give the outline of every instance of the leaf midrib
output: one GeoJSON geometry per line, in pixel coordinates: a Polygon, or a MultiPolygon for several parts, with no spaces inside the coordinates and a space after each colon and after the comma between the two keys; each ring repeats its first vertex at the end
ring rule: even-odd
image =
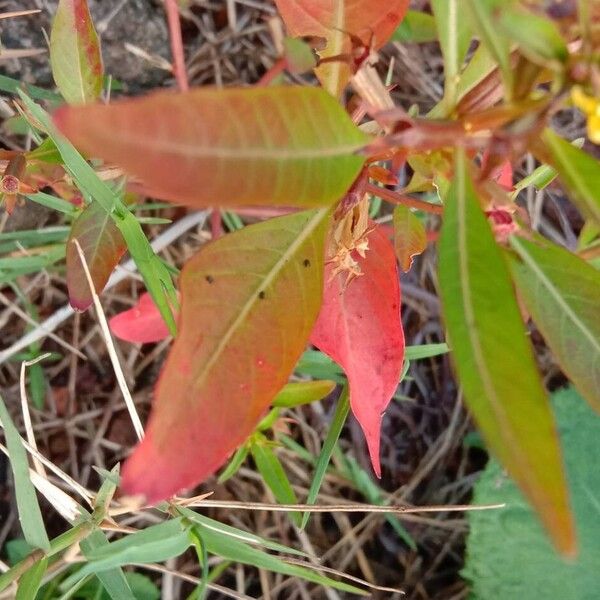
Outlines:
{"type": "MultiPolygon", "coordinates": [[[[243,323],[254,306],[261,301],[253,291],[234,320],[221,337],[216,347],[200,373],[194,378],[193,387],[198,388],[203,387],[206,379],[233,337],[243,323]]],[[[288,265],[290,258],[294,256],[299,249],[314,232],[329,212],[329,208],[318,209],[315,215],[305,226],[302,231],[288,248],[261,282],[260,287],[264,289],[269,287],[284,268],[288,265]]]]}
{"type": "Polygon", "coordinates": [[[478,334],[471,292],[471,285],[468,267],[468,260],[469,254],[467,246],[466,205],[467,196],[466,191],[464,156],[463,155],[456,171],[457,187],[459,274],[460,283],[463,292],[461,296],[464,314],[467,321],[467,333],[473,352],[474,360],[484,388],[485,393],[488,398],[496,416],[501,423],[504,434],[509,440],[508,451],[516,458],[512,449],[518,447],[518,442],[513,434],[511,426],[506,417],[505,412],[502,408],[502,403],[494,387],[493,380],[483,356],[482,344],[478,334]]]}
{"type": "Polygon", "coordinates": [[[563,298],[558,289],[546,275],[538,266],[518,239],[514,236],[510,242],[517,248],[521,257],[538,278],[547,290],[572,321],[580,330],[589,341],[591,345],[600,356],[600,340],[597,340],[589,331],[567,301],[563,298]]]}

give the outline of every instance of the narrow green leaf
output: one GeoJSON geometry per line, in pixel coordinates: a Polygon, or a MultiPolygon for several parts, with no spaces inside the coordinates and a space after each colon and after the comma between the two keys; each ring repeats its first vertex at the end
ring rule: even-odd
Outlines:
{"type": "Polygon", "coordinates": [[[290,408],[314,402],[321,400],[330,394],[335,388],[336,382],[329,380],[319,380],[315,381],[301,382],[287,384],[278,394],[273,401],[273,407],[290,408]]]}
{"type": "Polygon", "coordinates": [[[50,58],[54,80],[63,96],[68,102],[74,104],[92,102],[100,97],[103,85],[103,67],[99,40],[89,10],[87,0],[60,0],[53,20],[50,38],[50,58]]]}
{"type": "Polygon", "coordinates": [[[509,6],[499,11],[498,25],[501,31],[511,39],[518,43],[522,53],[534,62],[545,67],[552,67],[552,62],[564,63],[570,57],[566,44],[557,27],[551,20],[538,15],[520,6],[509,6]]]}
{"type": "Polygon", "coordinates": [[[15,95],[21,90],[25,91],[28,95],[37,100],[58,103],[62,102],[62,99],[60,95],[52,91],[37,86],[31,85],[19,80],[8,77],[4,75],[0,75],[0,91],[3,92],[15,95]]]}
{"type": "Polygon", "coordinates": [[[72,216],[75,214],[76,210],[75,206],[65,200],[43,192],[37,192],[39,193],[25,195],[28,199],[41,205],[56,211],[72,216]]]}
{"type": "Polygon", "coordinates": [[[596,410],[600,412],[600,271],[566,250],[551,244],[539,245],[521,238],[513,237],[510,242],[520,259],[511,260],[512,273],[526,306],[562,368],[581,393],[596,410]]]}
{"type": "Polygon", "coordinates": [[[33,564],[33,566],[21,576],[15,598],[15,600],[34,600],[41,585],[42,579],[48,567],[48,558],[45,557],[33,564]]]}
{"type": "MultiPolygon", "coordinates": [[[[307,498],[306,503],[311,505],[315,503],[321,486],[323,481],[333,452],[349,413],[350,407],[348,387],[346,384],[337,403],[335,412],[316,464],[315,470],[307,498]]],[[[304,529],[308,522],[310,516],[310,512],[305,512],[302,519],[301,528],[304,529]]]]}
{"type": "MultiPolygon", "coordinates": [[[[273,493],[277,501],[282,504],[297,504],[298,502],[296,495],[279,460],[265,438],[261,436],[250,444],[250,451],[258,469],[265,483],[273,493]]],[[[300,524],[300,514],[296,512],[292,512],[288,514],[292,520],[298,525],[300,524]]]]}
{"type": "Polygon", "coordinates": [[[562,138],[548,128],[544,133],[542,139],[547,151],[550,155],[552,165],[557,171],[562,182],[570,194],[570,198],[586,218],[592,218],[600,224],[600,166],[599,161],[588,154],[562,138]]]}
{"type": "Polygon", "coordinates": [[[432,7],[444,60],[445,90],[444,98],[447,114],[451,113],[456,104],[460,74],[471,40],[471,30],[469,20],[464,18],[462,3],[458,0],[431,0],[432,7]]]}
{"type": "Polygon", "coordinates": [[[107,545],[99,545],[91,549],[87,557],[89,562],[62,583],[61,588],[66,588],[82,578],[90,574],[97,574],[104,571],[129,564],[156,562],[161,562],[180,555],[191,545],[188,533],[183,527],[181,518],[169,520],[128,535],[107,545]]]}
{"type": "Polygon", "coordinates": [[[413,346],[407,346],[405,349],[405,360],[418,360],[438,356],[449,352],[448,344],[442,343],[440,344],[428,344],[413,346]]]}
{"type": "Polygon", "coordinates": [[[513,80],[513,74],[510,59],[510,48],[508,39],[500,31],[497,24],[497,13],[506,7],[505,0],[466,0],[465,4],[472,18],[475,35],[479,37],[482,43],[497,62],[501,70],[508,98],[512,96],[513,80]]]}
{"type": "Polygon", "coordinates": [[[20,436],[11,419],[3,399],[0,396],[0,419],[5,435],[14,482],[18,514],[25,539],[32,546],[46,551],[50,550],[50,544],[42,517],[35,489],[30,479],[28,458],[20,436]]]}
{"type": "Polygon", "coordinates": [[[246,443],[238,448],[224,470],[220,475],[218,479],[218,483],[221,484],[225,482],[235,475],[246,459],[250,450],[246,443]]]}
{"type": "Polygon", "coordinates": [[[224,559],[254,566],[259,569],[263,569],[295,578],[303,579],[320,585],[355,594],[366,595],[364,591],[354,586],[331,579],[307,568],[287,563],[279,557],[270,554],[224,535],[217,533],[201,524],[198,524],[208,552],[224,559]]]}
{"type": "Polygon", "coordinates": [[[508,268],[487,221],[480,207],[468,172],[467,159],[463,151],[457,151],[455,174],[445,205],[444,222],[440,239],[439,282],[445,320],[455,365],[464,391],[466,401],[491,450],[495,453],[532,501],[558,548],[565,554],[574,554],[576,542],[556,433],[546,394],[542,386],[511,284],[508,268]]]}
{"type": "Polygon", "coordinates": [[[295,549],[272,541],[254,534],[225,524],[201,515],[190,509],[183,507],[177,507],[178,512],[184,517],[196,524],[200,524],[205,528],[219,535],[225,536],[244,543],[263,547],[277,552],[306,557],[306,553],[295,549]]]}
{"type": "MultiPolygon", "coordinates": [[[[110,597],[114,600],[136,600],[123,571],[118,567],[99,571],[95,574],[110,597]]],[[[109,542],[104,533],[100,530],[95,530],[84,540],[80,541],[80,547],[84,556],[89,559],[90,555],[99,549],[109,546],[109,542]]]]}

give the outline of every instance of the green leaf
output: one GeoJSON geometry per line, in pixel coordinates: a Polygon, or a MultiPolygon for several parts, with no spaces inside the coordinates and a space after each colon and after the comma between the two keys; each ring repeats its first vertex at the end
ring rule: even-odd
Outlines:
{"type": "Polygon", "coordinates": [[[464,389],[465,399],[488,445],[520,485],[536,507],[558,548],[565,554],[573,553],[576,547],[575,534],[569,507],[560,454],[551,414],[513,291],[507,265],[478,202],[473,184],[469,176],[466,156],[463,151],[457,151],[454,179],[445,203],[444,222],[440,238],[439,281],[444,316],[457,373],[464,389]]]}
{"type": "MultiPolygon", "coordinates": [[[[264,437],[260,436],[250,444],[250,451],[258,470],[262,477],[265,483],[273,493],[277,501],[282,504],[297,504],[298,500],[294,491],[289,481],[281,463],[264,437]]],[[[296,512],[290,512],[288,516],[299,526],[300,524],[300,514],[296,512]]]]}
{"type": "Polygon", "coordinates": [[[86,0],[60,0],[53,20],[50,39],[50,59],[54,79],[61,93],[68,103],[74,104],[92,102],[100,97],[103,85],[103,67],[99,40],[95,30],[86,0]]]}
{"type": "Polygon", "coordinates": [[[114,269],[126,250],[126,244],[111,215],[104,210],[97,202],[91,202],[73,223],[69,238],[67,242],[66,258],[67,270],[67,282],[70,304],[75,308],[82,311],[87,309],[93,302],[93,297],[75,240],[79,243],[97,295],[101,293],[114,269]]]}
{"type": "Polygon", "coordinates": [[[444,98],[447,114],[451,114],[456,104],[460,74],[471,40],[471,30],[469,20],[464,18],[463,9],[464,2],[457,0],[432,0],[432,7],[444,60],[445,91],[444,98]]]}
{"type": "Polygon", "coordinates": [[[235,475],[245,461],[249,453],[249,448],[246,443],[238,448],[224,470],[223,470],[218,479],[218,483],[221,484],[225,482],[235,475]]]}
{"type": "Polygon", "coordinates": [[[339,365],[322,352],[315,350],[306,350],[303,354],[298,363],[295,370],[299,374],[313,377],[317,379],[329,379],[339,383],[344,383],[346,380],[345,374],[339,365]]]}
{"type": "Polygon", "coordinates": [[[177,509],[180,514],[194,523],[202,525],[206,529],[212,531],[215,535],[219,535],[231,538],[248,544],[260,546],[278,552],[290,554],[298,556],[307,557],[306,553],[295,549],[272,541],[254,534],[225,524],[201,515],[190,509],[180,506],[177,509]]]}
{"type": "Polygon", "coordinates": [[[32,546],[46,551],[50,550],[50,542],[47,535],[41,513],[35,489],[30,479],[28,457],[20,436],[11,419],[3,399],[0,396],[0,420],[5,435],[14,482],[18,514],[25,540],[32,546]]]}
{"type": "Polygon", "coordinates": [[[157,562],[161,562],[180,555],[191,545],[188,532],[183,526],[181,518],[175,518],[128,535],[107,545],[98,545],[87,554],[88,562],[79,570],[60,584],[62,589],[66,588],[90,574],[97,574],[104,571],[129,564],[157,562]]]}
{"type": "Polygon", "coordinates": [[[42,579],[48,567],[48,558],[45,557],[33,564],[33,566],[21,576],[15,598],[15,600],[34,600],[41,585],[42,579]]]}
{"type": "MultiPolygon", "coordinates": [[[[126,577],[121,568],[116,567],[96,572],[96,576],[112,600],[135,600],[135,597],[131,589],[126,577]]],[[[97,550],[109,546],[108,540],[105,534],[100,530],[95,530],[84,540],[80,541],[80,547],[84,556],[88,559],[97,550]]]]}
{"type": "Polygon", "coordinates": [[[26,195],[28,199],[36,203],[56,211],[72,216],[76,213],[76,208],[69,202],[61,198],[59,198],[43,192],[38,192],[38,193],[26,195]]]}
{"type": "Polygon", "coordinates": [[[572,201],[586,218],[593,218],[595,222],[600,224],[600,165],[597,160],[583,151],[562,138],[548,128],[544,132],[542,140],[545,145],[545,149],[550,155],[552,165],[558,173],[559,177],[569,193],[572,201]]]}
{"type": "Polygon", "coordinates": [[[506,503],[506,508],[490,511],[472,511],[468,512],[470,531],[467,546],[467,562],[462,574],[470,583],[472,600],[526,600],[538,598],[552,598],[568,600],[592,600],[600,586],[600,570],[595,567],[600,561],[600,472],[597,467],[600,453],[600,417],[591,410],[572,388],[553,394],[553,405],[557,419],[580,542],[580,550],[577,559],[566,561],[557,555],[544,533],[533,509],[496,461],[490,461],[475,487],[473,504],[506,503]]]}
{"type": "Polygon", "coordinates": [[[183,488],[194,486],[219,468],[236,448],[245,442],[288,379],[305,347],[320,307],[323,284],[324,244],[330,217],[328,209],[296,213],[255,224],[206,245],[184,267],[180,280],[182,307],[179,319],[180,329],[156,388],[153,409],[144,439],[123,467],[122,489],[131,494],[144,494],[150,503],[162,500],[183,488]]]}
{"type": "Polygon", "coordinates": [[[428,344],[413,346],[406,346],[405,351],[405,359],[413,361],[438,356],[449,352],[448,344],[442,343],[440,344],[428,344]]]}
{"type": "Polygon", "coordinates": [[[521,238],[513,237],[509,242],[520,258],[511,260],[512,273],[527,308],[563,370],[576,386],[580,392],[596,410],[600,412],[600,272],[584,261],[570,252],[552,244],[539,245],[521,238]]]}
{"type": "Polygon", "coordinates": [[[290,408],[318,401],[328,396],[335,388],[336,382],[329,380],[318,380],[305,382],[289,383],[278,393],[273,402],[273,407],[290,408]]]}
{"type": "Polygon", "coordinates": [[[437,41],[438,34],[434,17],[428,13],[412,10],[408,10],[404,19],[395,31],[391,40],[403,43],[424,43],[437,41]]]}
{"type": "Polygon", "coordinates": [[[479,37],[482,43],[496,61],[502,73],[507,96],[511,98],[513,85],[513,74],[510,59],[510,49],[509,42],[505,35],[499,31],[496,15],[506,8],[505,0],[466,0],[465,4],[472,19],[475,35],[479,37]]]}
{"type": "Polygon", "coordinates": [[[202,88],[186,93],[164,93],[103,105],[61,108],[53,116],[58,128],[76,144],[89,153],[119,165],[142,180],[153,195],[192,206],[282,205],[308,208],[333,203],[341,198],[360,171],[365,159],[357,153],[370,139],[355,126],[340,104],[322,89],[301,86],[246,88],[202,88]],[[156,129],[157,118],[161,125],[156,129]]]}
{"type": "Polygon", "coordinates": [[[538,15],[520,6],[508,6],[499,11],[498,26],[505,35],[519,44],[521,52],[531,60],[544,67],[553,67],[552,62],[564,63],[570,55],[565,42],[554,22],[549,19],[538,15]]]}
{"type": "Polygon", "coordinates": [[[37,100],[46,101],[56,103],[62,102],[62,97],[58,94],[49,90],[26,83],[22,81],[5,76],[0,74],[0,91],[15,95],[21,90],[25,91],[28,95],[37,100]]]}
{"type": "Polygon", "coordinates": [[[303,579],[320,585],[355,594],[367,595],[361,589],[342,582],[337,581],[317,573],[307,568],[287,563],[280,558],[248,545],[229,536],[225,536],[199,523],[197,526],[207,547],[207,551],[226,560],[248,564],[263,569],[295,578],[303,579]]]}
{"type": "MultiPolygon", "coordinates": [[[[346,384],[337,403],[335,412],[326,437],[320,452],[318,458],[308,494],[306,504],[311,505],[315,503],[321,486],[325,476],[333,452],[349,413],[350,407],[348,387],[346,384]]],[[[310,512],[305,512],[302,519],[301,528],[304,529],[308,522],[310,516],[310,512]]]]}
{"type": "Polygon", "coordinates": [[[130,254],[135,262],[147,288],[172,334],[176,334],[176,326],[171,307],[178,304],[177,294],[168,269],[152,249],[138,221],[108,185],[99,178],[92,168],[69,142],[57,133],[47,113],[20,91],[20,96],[27,109],[53,140],[65,163],[65,167],[73,177],[80,190],[88,197],[99,203],[105,211],[111,215],[125,240],[130,254]]]}

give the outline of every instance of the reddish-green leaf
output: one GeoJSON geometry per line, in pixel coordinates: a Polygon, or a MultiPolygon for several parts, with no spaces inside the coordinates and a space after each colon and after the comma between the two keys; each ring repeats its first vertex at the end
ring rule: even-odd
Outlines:
{"type": "Polygon", "coordinates": [[[139,99],[129,99],[106,106],[64,107],[55,113],[55,122],[61,131],[87,152],[113,162],[141,178],[154,195],[193,206],[275,205],[309,207],[331,204],[344,194],[360,170],[364,159],[355,152],[368,142],[368,137],[357,128],[340,105],[324,91],[316,88],[290,86],[246,89],[200,89],[187,93],[160,93],[139,99]]]}
{"type": "Polygon", "coordinates": [[[400,292],[398,272],[393,247],[383,232],[376,227],[368,236],[369,248],[364,259],[359,256],[355,257],[364,274],[351,281],[345,289],[346,274],[339,274],[332,278],[333,265],[329,264],[325,271],[326,283],[322,308],[311,337],[312,343],[343,367],[349,382],[351,408],[362,428],[366,438],[373,467],[379,477],[381,472],[379,454],[381,420],[385,410],[395,392],[400,380],[404,356],[404,338],[400,315],[400,292]]]}
{"type": "Polygon", "coordinates": [[[409,4],[408,0],[276,0],[277,6],[290,34],[297,37],[306,36],[316,36],[325,38],[327,46],[320,54],[322,59],[338,58],[320,66],[317,70],[317,74],[323,84],[334,96],[339,97],[350,77],[352,61],[356,58],[352,50],[352,36],[358,37],[364,45],[363,49],[355,48],[358,54],[368,51],[371,43],[375,49],[381,48],[392,35],[406,14],[409,4]]]}
{"type": "Polygon", "coordinates": [[[67,271],[67,284],[70,302],[73,307],[79,310],[85,310],[92,304],[93,300],[85,272],[74,240],[78,241],[83,253],[94,284],[95,291],[99,294],[103,289],[111,274],[126,250],[126,244],[112,217],[96,202],[92,202],[76,219],[73,223],[67,245],[66,257],[67,271]]]}
{"type": "Polygon", "coordinates": [[[184,488],[196,485],[218,469],[253,430],[290,375],[305,346],[320,307],[323,282],[324,239],[330,214],[326,209],[292,214],[247,227],[207,245],[184,267],[181,277],[182,304],[177,337],[156,388],[153,409],[145,439],[124,466],[122,482],[126,493],[143,495],[151,502],[157,502],[184,488]]]}
{"type": "Polygon", "coordinates": [[[50,55],[53,77],[61,93],[68,103],[77,104],[92,102],[100,97],[103,84],[103,66],[99,40],[90,15],[87,0],[60,0],[52,26],[50,44],[50,55]]]}
{"type": "Polygon", "coordinates": [[[170,334],[169,330],[157,307],[153,301],[150,293],[145,293],[140,296],[137,304],[133,307],[116,315],[110,319],[109,326],[111,331],[114,336],[125,341],[136,343],[148,343],[157,342],[167,338],[170,334]]]}
{"type": "Polygon", "coordinates": [[[576,546],[575,533],[568,500],[560,452],[549,404],[539,376],[511,284],[508,268],[476,197],[474,187],[469,177],[465,152],[458,152],[454,180],[447,197],[440,243],[439,282],[445,320],[456,369],[464,389],[465,399],[489,446],[528,496],[552,536],[557,547],[564,553],[573,553],[576,546]]]}
{"type": "Polygon", "coordinates": [[[393,215],[394,237],[394,244],[396,255],[400,264],[401,269],[405,272],[409,271],[412,265],[414,257],[420,255],[427,248],[427,238],[424,226],[420,219],[407,206],[399,205],[395,207],[393,215]]]}
{"type": "Polygon", "coordinates": [[[511,261],[512,272],[527,308],[564,371],[591,405],[600,412],[600,271],[566,250],[551,244],[539,245],[521,238],[511,238],[511,244],[520,257],[511,261]]]}

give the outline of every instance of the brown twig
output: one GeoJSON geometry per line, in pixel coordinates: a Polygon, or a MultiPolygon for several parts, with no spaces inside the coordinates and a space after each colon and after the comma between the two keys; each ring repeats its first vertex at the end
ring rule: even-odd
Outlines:
{"type": "Polygon", "coordinates": [[[434,214],[443,214],[443,206],[439,205],[435,205],[425,201],[403,195],[399,193],[376,185],[371,183],[366,183],[365,191],[386,201],[396,204],[400,204],[434,214]]]}

